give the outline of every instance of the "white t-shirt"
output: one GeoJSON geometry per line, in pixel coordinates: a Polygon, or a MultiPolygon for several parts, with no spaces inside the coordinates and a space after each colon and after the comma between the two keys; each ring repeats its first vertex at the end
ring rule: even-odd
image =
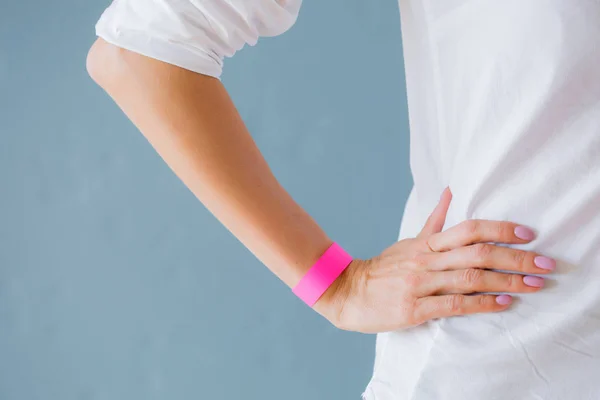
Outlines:
{"type": "MultiPolygon", "coordinates": [[[[517,300],[507,312],[440,319],[411,329],[378,335],[374,374],[364,393],[365,400],[531,400],[600,399],[600,0],[400,0],[400,5],[409,102],[413,188],[405,208],[399,238],[414,236],[420,229],[447,184],[454,194],[445,227],[473,218],[512,221],[532,227],[539,233],[536,241],[521,247],[558,259],[558,266],[540,293],[516,295],[517,300]]],[[[302,0],[116,0],[97,23],[97,34],[113,44],[204,74],[219,77],[223,59],[246,44],[254,45],[259,36],[281,34],[294,24],[302,0]]]]}

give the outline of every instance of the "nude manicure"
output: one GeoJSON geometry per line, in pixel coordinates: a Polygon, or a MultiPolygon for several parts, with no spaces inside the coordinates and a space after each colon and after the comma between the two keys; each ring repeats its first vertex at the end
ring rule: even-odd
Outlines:
{"type": "Polygon", "coordinates": [[[508,295],[500,295],[496,297],[496,302],[501,305],[507,305],[512,303],[512,297],[508,295]]]}
{"type": "Polygon", "coordinates": [[[540,277],[534,276],[524,276],[523,278],[523,282],[527,285],[533,287],[540,287],[540,288],[544,286],[544,279],[540,277]]]}
{"type": "Polygon", "coordinates": [[[542,256],[536,256],[534,259],[534,264],[538,267],[547,270],[554,270],[556,267],[556,261],[553,259],[548,257],[542,256]]]}
{"type": "Polygon", "coordinates": [[[535,237],[535,233],[530,228],[523,226],[517,226],[514,230],[514,234],[519,238],[525,240],[533,240],[535,237]]]}

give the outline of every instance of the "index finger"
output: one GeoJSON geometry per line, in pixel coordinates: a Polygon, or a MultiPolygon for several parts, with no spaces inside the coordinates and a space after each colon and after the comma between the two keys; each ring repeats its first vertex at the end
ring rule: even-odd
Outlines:
{"type": "Polygon", "coordinates": [[[432,250],[438,252],[448,251],[457,248],[473,244],[491,242],[495,243],[518,244],[523,244],[531,242],[535,238],[535,234],[531,228],[511,222],[473,219],[462,222],[442,232],[436,233],[425,239],[432,250]]]}

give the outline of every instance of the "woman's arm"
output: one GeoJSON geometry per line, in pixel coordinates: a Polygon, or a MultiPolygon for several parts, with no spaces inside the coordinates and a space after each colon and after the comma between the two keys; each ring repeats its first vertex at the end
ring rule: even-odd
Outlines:
{"type": "Polygon", "coordinates": [[[87,65],[90,76],[109,94],[144,135],[164,160],[205,206],[264,264],[289,286],[294,286],[327,248],[333,242],[307,213],[297,204],[277,181],[245,126],[221,82],[217,79],[193,72],[125,50],[98,39],[88,54],[87,65]]]}
{"type": "MultiPolygon", "coordinates": [[[[115,101],[141,131],[173,170],[208,209],[273,272],[289,286],[294,286],[333,241],[278,183],[256,146],[219,80],[117,47],[99,39],[88,54],[88,69],[91,76],[115,101]]],[[[552,271],[554,261],[538,257],[536,253],[488,244],[493,243],[524,244],[534,239],[532,230],[507,221],[469,220],[442,232],[452,194],[447,189],[418,237],[399,241],[377,256],[367,260],[354,260],[318,301],[313,308],[339,328],[370,333],[401,329],[420,324],[430,319],[475,313],[504,311],[510,303],[511,297],[472,293],[498,292],[529,293],[537,291],[544,285],[541,277],[522,278],[527,273],[543,274],[552,271]],[[487,269],[502,269],[519,273],[501,273],[487,269]]]]}

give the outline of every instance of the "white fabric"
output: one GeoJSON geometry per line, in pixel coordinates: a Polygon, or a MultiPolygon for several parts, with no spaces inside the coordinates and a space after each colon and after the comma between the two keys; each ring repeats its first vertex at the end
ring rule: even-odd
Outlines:
{"type": "MultiPolygon", "coordinates": [[[[454,194],[445,227],[473,218],[514,221],[538,230],[538,237],[532,244],[514,247],[533,250],[558,259],[558,270],[539,294],[519,295],[509,311],[437,320],[413,329],[378,335],[374,374],[363,396],[368,400],[531,400],[600,399],[600,0],[400,0],[411,131],[411,168],[415,184],[405,208],[400,238],[415,236],[447,184],[454,194]]],[[[281,33],[293,24],[301,1],[278,2],[266,0],[212,1],[122,0],[113,4],[97,25],[98,34],[113,43],[201,73],[219,76],[223,56],[230,56],[245,43],[254,44],[259,35],[281,33]]]]}
{"type": "Polygon", "coordinates": [[[193,71],[218,78],[221,76],[224,57],[230,57],[246,44],[255,45],[259,37],[274,36],[283,33],[295,23],[302,0],[126,0],[114,0],[110,6],[103,14],[96,25],[96,33],[105,40],[120,47],[193,71]]]}

